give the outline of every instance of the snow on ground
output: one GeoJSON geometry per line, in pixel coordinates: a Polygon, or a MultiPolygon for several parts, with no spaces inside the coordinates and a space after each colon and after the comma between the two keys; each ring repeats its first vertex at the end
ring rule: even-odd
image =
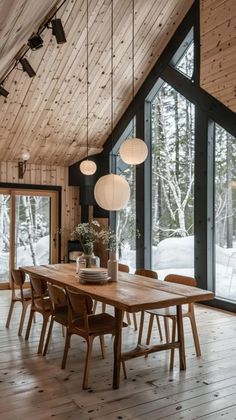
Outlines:
{"type": "MultiPolygon", "coordinates": [[[[49,235],[41,238],[36,242],[34,242],[33,247],[35,253],[36,261],[36,265],[49,264],[49,249],[50,244],[49,239],[49,235]]],[[[23,246],[17,247],[16,260],[16,265],[17,267],[29,265],[33,265],[33,262],[31,254],[30,245],[23,246]]],[[[8,278],[9,262],[9,254],[10,253],[6,252],[1,255],[0,274],[0,281],[4,281],[8,278]]]]}
{"type": "MultiPolygon", "coordinates": [[[[159,280],[164,280],[165,276],[169,274],[180,274],[188,276],[194,276],[194,236],[189,236],[184,238],[169,238],[162,241],[156,246],[153,246],[152,251],[152,265],[154,270],[157,271],[159,280]]],[[[228,249],[222,248],[216,245],[216,295],[219,297],[231,300],[236,300],[236,249],[232,248],[228,249]]],[[[136,255],[135,251],[130,250],[127,245],[122,253],[122,262],[130,266],[132,274],[134,272],[136,263],[135,261],[136,255]]]]}

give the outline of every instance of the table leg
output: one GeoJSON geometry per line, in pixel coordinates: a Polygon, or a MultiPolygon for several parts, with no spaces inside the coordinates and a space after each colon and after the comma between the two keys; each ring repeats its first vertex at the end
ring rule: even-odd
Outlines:
{"type": "Polygon", "coordinates": [[[186,367],[185,349],[184,336],[183,322],[182,311],[182,307],[181,305],[177,305],[176,307],[177,311],[177,325],[178,331],[179,351],[179,357],[180,369],[185,371],[186,367]]]}
{"type": "Polygon", "coordinates": [[[116,329],[116,332],[114,342],[114,356],[113,377],[113,389],[117,389],[119,388],[120,380],[120,374],[121,354],[121,348],[122,330],[123,316],[123,312],[121,309],[115,308],[116,329]]]}

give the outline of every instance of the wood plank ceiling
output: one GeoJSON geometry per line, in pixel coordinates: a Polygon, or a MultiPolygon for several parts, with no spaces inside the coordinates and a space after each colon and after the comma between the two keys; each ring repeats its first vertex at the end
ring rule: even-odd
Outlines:
{"type": "MultiPolygon", "coordinates": [[[[4,87],[10,92],[8,98],[0,97],[0,161],[18,161],[23,150],[29,150],[31,163],[68,166],[86,155],[86,0],[67,0],[56,16],[62,19],[68,43],[57,45],[51,29],[45,29],[41,35],[44,41],[44,46],[36,51],[29,50],[25,56],[37,73],[34,78],[29,78],[25,72],[20,71],[20,64],[11,72],[4,82],[4,87]]],[[[89,0],[89,154],[99,153],[109,134],[111,108],[110,91],[110,29],[111,23],[110,0],[89,0]]],[[[193,0],[135,0],[135,91],[138,90],[192,4],[193,0]]],[[[53,7],[61,5],[61,1],[41,0],[36,2],[32,0],[1,0],[0,5],[0,78],[4,77],[18,53],[26,44],[32,32],[36,32],[46,19],[53,7]]],[[[117,123],[131,101],[132,95],[131,87],[132,77],[131,46],[132,0],[114,0],[114,123],[117,123]]]]}

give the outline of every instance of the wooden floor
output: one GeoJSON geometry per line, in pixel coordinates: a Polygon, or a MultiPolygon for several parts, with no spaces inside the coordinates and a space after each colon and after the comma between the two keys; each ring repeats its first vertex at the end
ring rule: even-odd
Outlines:
{"type": "MultiPolygon", "coordinates": [[[[4,327],[9,304],[9,292],[0,291],[0,420],[23,419],[75,419],[79,420],[88,419],[138,419],[146,420],[169,419],[173,420],[192,419],[236,419],[236,315],[198,305],[196,313],[203,356],[199,360],[195,357],[192,339],[187,319],[185,323],[187,366],[186,372],[179,372],[177,356],[173,373],[168,370],[169,355],[163,352],[144,358],[127,361],[128,380],[121,379],[120,390],[112,391],[112,340],[108,335],[105,340],[107,355],[105,361],[100,358],[99,342],[95,342],[93,357],[93,364],[90,374],[90,389],[86,391],[81,390],[83,366],[86,346],[81,338],[73,337],[69,353],[67,369],[63,372],[60,368],[64,341],[60,326],[55,326],[53,338],[46,358],[37,355],[38,338],[41,322],[40,316],[38,316],[28,343],[22,338],[18,338],[17,333],[20,305],[15,310],[10,329],[4,327]]],[[[137,336],[132,327],[124,329],[123,345],[126,349],[136,343],[137,336]]],[[[157,342],[158,334],[155,328],[153,339],[157,342]]]]}

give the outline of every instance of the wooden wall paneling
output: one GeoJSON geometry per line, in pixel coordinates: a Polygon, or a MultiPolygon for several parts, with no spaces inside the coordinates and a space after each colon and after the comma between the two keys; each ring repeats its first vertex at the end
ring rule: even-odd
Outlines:
{"type": "Polygon", "coordinates": [[[201,0],[201,67],[201,87],[233,111],[236,112],[236,29],[236,2],[233,0],[216,0],[213,2],[201,0]]]}

